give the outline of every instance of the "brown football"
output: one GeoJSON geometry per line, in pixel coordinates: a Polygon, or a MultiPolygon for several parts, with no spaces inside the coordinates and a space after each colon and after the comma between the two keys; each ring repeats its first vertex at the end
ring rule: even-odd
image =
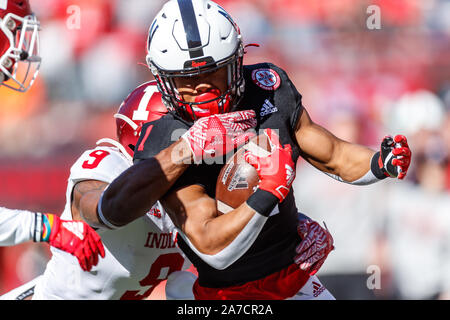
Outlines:
{"type": "Polygon", "coordinates": [[[254,167],[245,161],[243,153],[247,150],[251,150],[256,155],[263,157],[270,155],[271,148],[269,140],[265,134],[262,134],[253,138],[245,145],[240,148],[226,163],[221,170],[216,185],[216,197],[217,209],[220,214],[224,214],[238,207],[249,198],[249,197],[256,189],[259,183],[259,178],[257,172],[254,167]]]}

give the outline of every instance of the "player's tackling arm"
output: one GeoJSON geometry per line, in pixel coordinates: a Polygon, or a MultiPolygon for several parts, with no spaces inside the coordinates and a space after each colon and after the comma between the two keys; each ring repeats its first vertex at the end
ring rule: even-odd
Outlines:
{"type": "Polygon", "coordinates": [[[97,209],[98,202],[104,189],[108,186],[108,183],[96,180],[84,180],[74,185],[72,196],[72,204],[71,202],[72,218],[75,220],[83,220],[87,222],[91,227],[99,228],[103,226],[101,222],[98,218],[97,209]]]}
{"type": "Polygon", "coordinates": [[[123,226],[146,214],[155,203],[159,199],[167,192],[188,167],[189,161],[185,161],[191,159],[191,155],[190,151],[184,152],[178,152],[184,148],[188,148],[187,144],[182,139],[173,144],[168,148],[163,150],[154,157],[140,161],[125,171],[118,177],[114,180],[104,192],[98,204],[98,212],[103,223],[110,226],[111,228],[123,226]],[[107,221],[102,220],[102,215],[107,221]]]}
{"type": "MultiPolygon", "coordinates": [[[[84,180],[76,183],[73,189],[71,206],[72,210],[72,216],[74,220],[84,220],[90,225],[97,228],[105,227],[105,224],[99,215],[98,206],[102,197],[102,209],[108,212],[108,222],[115,221],[114,226],[122,226],[146,214],[157,200],[164,194],[184,171],[188,165],[184,164],[185,157],[182,156],[183,152],[170,155],[175,148],[188,147],[183,145],[184,141],[179,141],[153,158],[142,161],[126,170],[110,184],[106,182],[95,180],[84,180]]],[[[183,154],[189,154],[188,151],[183,154]]]]}
{"type": "Polygon", "coordinates": [[[75,222],[73,221],[61,220],[56,214],[33,212],[22,210],[13,210],[0,207],[0,246],[10,246],[20,244],[27,241],[42,242],[47,242],[51,246],[69,253],[75,256],[83,270],[88,271],[99,262],[98,254],[103,258],[105,254],[103,245],[99,236],[91,227],[84,222],[80,221],[75,222]],[[76,234],[73,230],[77,230],[76,234]]]}
{"type": "MultiPolygon", "coordinates": [[[[145,151],[147,143],[157,145],[162,141],[167,141],[168,136],[174,133],[170,131],[170,125],[177,129],[177,121],[173,120],[165,121],[163,117],[158,121],[145,124],[143,129],[145,133],[141,134],[135,154],[135,160],[142,159],[134,165],[126,170],[110,184],[103,194],[99,202],[98,209],[99,217],[106,226],[113,228],[125,225],[146,214],[155,203],[167,192],[193,161],[197,161],[204,157],[220,156],[241,145],[253,136],[255,132],[245,132],[255,127],[256,123],[254,110],[247,110],[202,118],[194,123],[177,141],[153,156],[147,156],[145,151]],[[141,150],[144,156],[136,156],[141,150]]],[[[149,147],[151,154],[154,148],[149,147]]]]}

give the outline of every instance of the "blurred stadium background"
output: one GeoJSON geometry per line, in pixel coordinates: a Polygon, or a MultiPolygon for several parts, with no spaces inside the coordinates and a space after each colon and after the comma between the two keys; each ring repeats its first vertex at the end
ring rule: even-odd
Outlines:
{"type": "MultiPolygon", "coordinates": [[[[450,299],[450,0],[333,0],[309,1],[287,0],[218,0],[240,26],[245,43],[260,43],[260,48],[247,47],[246,64],[270,60],[285,69],[303,96],[303,102],[313,119],[341,138],[377,148],[384,134],[406,134],[414,155],[406,182],[390,181],[367,187],[356,187],[336,182],[299,160],[295,189],[299,209],[316,220],[325,222],[335,238],[335,247],[318,276],[338,299],[450,299]],[[371,30],[366,25],[371,14],[366,9],[371,5],[378,5],[381,15],[381,29],[371,30]]],[[[128,93],[139,84],[152,78],[145,64],[145,46],[148,26],[165,1],[159,0],[30,0],[32,7],[41,22],[41,50],[43,61],[38,80],[28,94],[16,94],[0,86],[0,206],[61,214],[65,203],[65,189],[70,166],[81,153],[102,137],[115,137],[115,122],[112,116],[128,93]]],[[[49,256],[48,245],[26,244],[0,250],[0,295],[42,273],[49,256]]],[[[161,291],[153,297],[164,297],[161,291]]]]}

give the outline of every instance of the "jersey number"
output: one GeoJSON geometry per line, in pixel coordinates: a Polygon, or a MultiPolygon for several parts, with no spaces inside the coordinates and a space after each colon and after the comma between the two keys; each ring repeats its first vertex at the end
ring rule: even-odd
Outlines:
{"type": "Polygon", "coordinates": [[[89,155],[92,159],[87,160],[83,162],[82,167],[82,168],[87,169],[92,169],[96,168],[99,164],[106,156],[110,154],[109,152],[102,150],[98,150],[90,153],[89,155]]]}
{"type": "Polygon", "coordinates": [[[173,272],[181,270],[184,262],[184,258],[178,253],[171,253],[169,254],[164,254],[159,256],[152,265],[147,276],[138,283],[143,287],[152,286],[141,295],[139,290],[133,291],[126,291],[119,300],[141,300],[147,298],[152,292],[158,284],[166,279],[173,272]],[[168,268],[167,274],[165,278],[160,279],[161,270],[164,268],[168,268]]]}

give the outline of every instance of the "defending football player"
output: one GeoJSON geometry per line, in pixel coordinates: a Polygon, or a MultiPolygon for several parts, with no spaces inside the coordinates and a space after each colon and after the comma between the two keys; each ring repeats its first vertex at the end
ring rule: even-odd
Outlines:
{"type": "MultiPolygon", "coordinates": [[[[78,260],[79,264],[83,270],[90,270],[98,261],[98,256],[104,256],[104,249],[99,237],[91,227],[82,221],[76,222],[62,220],[55,214],[32,212],[24,210],[14,210],[0,207],[0,246],[13,246],[27,241],[42,242],[48,242],[49,245],[74,255],[78,260]]],[[[40,63],[38,35],[39,27],[39,22],[32,13],[28,0],[9,0],[0,2],[0,84],[17,91],[24,92],[30,88],[37,75],[40,63]]]]}
{"type": "MultiPolygon", "coordinates": [[[[44,273],[36,283],[33,299],[115,299],[146,299],[158,284],[173,272],[187,268],[190,264],[175,245],[175,234],[170,220],[157,203],[147,214],[121,229],[112,231],[104,227],[97,229],[105,248],[105,258],[100,260],[97,266],[88,273],[81,273],[68,256],[57,252],[53,253],[44,273]],[[166,274],[160,274],[160,270],[166,270],[166,274]]],[[[93,214],[90,210],[91,203],[98,200],[101,193],[118,175],[131,166],[133,151],[128,144],[135,144],[144,121],[157,119],[165,113],[159,95],[151,91],[155,83],[145,83],[133,91],[121,105],[115,116],[117,127],[117,141],[109,138],[98,140],[96,148],[84,152],[71,168],[66,194],[66,205],[61,217],[70,220],[85,220],[91,223],[96,216],[96,210],[93,214]],[[145,116],[137,112],[140,103],[147,98],[144,108],[139,109],[145,116]]]]}
{"type": "MultiPolygon", "coordinates": [[[[17,290],[6,295],[3,299],[24,296],[23,291],[33,295],[33,299],[146,299],[159,283],[169,277],[173,272],[188,268],[191,264],[182,254],[176,245],[176,233],[173,229],[173,224],[159,203],[148,209],[142,217],[118,230],[110,230],[100,223],[97,211],[97,204],[104,189],[118,176],[132,165],[133,150],[144,122],[158,119],[167,112],[154,81],[140,86],[131,93],[121,105],[116,115],[117,135],[118,141],[111,139],[100,139],[95,149],[85,151],[72,167],[66,193],[66,206],[61,217],[68,220],[85,220],[93,226],[100,227],[97,231],[103,241],[105,250],[104,257],[90,273],[82,273],[70,256],[55,250],[42,276],[17,290]]],[[[223,133],[232,141],[241,128],[248,129],[252,124],[244,121],[231,128],[230,124],[246,113],[240,112],[234,116],[223,115],[221,123],[228,127],[223,133]]],[[[205,139],[199,137],[197,142],[205,146],[205,139]]],[[[164,163],[169,163],[173,159],[162,157],[164,163]]],[[[192,297],[191,282],[189,290],[191,296],[180,297],[186,299],[192,297]]],[[[153,193],[164,192],[164,189],[156,189],[153,193]]],[[[193,126],[191,130],[197,130],[199,126],[193,126]]],[[[175,294],[169,298],[181,298],[175,294]]],[[[248,134],[240,135],[245,139],[248,134]]]]}
{"type": "MultiPolygon", "coordinates": [[[[385,137],[378,153],[364,146],[347,143],[313,122],[302,104],[302,98],[284,70],[270,63],[243,66],[244,48],[240,31],[228,13],[214,2],[207,0],[170,0],[160,11],[149,29],[147,63],[156,80],[164,101],[170,113],[159,120],[145,125],[134,158],[136,162],[153,157],[172,143],[170,137],[172,130],[202,121],[202,117],[245,109],[255,110],[258,120],[258,129],[277,129],[279,138],[270,130],[264,130],[274,143],[280,170],[262,170],[268,161],[250,153],[246,157],[249,163],[260,169],[260,186],[243,205],[226,215],[218,216],[214,199],[215,183],[221,166],[201,164],[188,169],[161,201],[180,231],[179,246],[198,269],[199,277],[194,286],[195,297],[199,299],[282,299],[294,297],[309,279],[310,273],[299,268],[293,261],[297,245],[302,240],[296,227],[298,214],[289,180],[283,171],[301,156],[320,170],[341,181],[358,185],[374,183],[388,177],[403,179],[408,171],[411,154],[405,136],[385,137]],[[249,220],[250,228],[234,229],[230,238],[216,236],[224,229],[232,230],[236,223],[224,223],[228,216],[249,220]],[[251,246],[243,245],[243,238],[252,240],[251,246]]],[[[316,254],[319,249],[330,248],[330,244],[308,241],[299,248],[305,250],[302,259],[316,254]]]]}

